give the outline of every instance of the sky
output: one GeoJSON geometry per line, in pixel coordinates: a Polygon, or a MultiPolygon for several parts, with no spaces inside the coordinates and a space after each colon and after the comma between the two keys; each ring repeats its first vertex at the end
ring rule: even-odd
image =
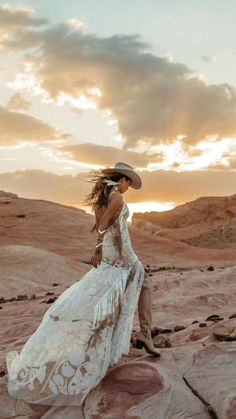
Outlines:
{"type": "Polygon", "coordinates": [[[236,4],[234,0],[136,0],[118,2],[111,0],[70,0],[66,2],[62,0],[13,0],[0,3],[0,188],[27,198],[43,199],[83,207],[83,200],[90,187],[86,181],[90,171],[112,166],[118,161],[126,162],[139,172],[143,184],[140,190],[129,189],[125,196],[131,212],[156,210],[162,211],[203,196],[221,196],[235,194],[236,176],[236,36],[234,22],[236,4]]]}

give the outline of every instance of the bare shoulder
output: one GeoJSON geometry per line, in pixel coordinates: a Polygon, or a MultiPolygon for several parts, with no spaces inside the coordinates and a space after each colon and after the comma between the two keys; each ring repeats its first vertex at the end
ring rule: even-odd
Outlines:
{"type": "Polygon", "coordinates": [[[113,190],[112,190],[109,195],[108,200],[108,205],[111,206],[119,206],[123,203],[123,199],[122,195],[119,191],[113,190]]]}

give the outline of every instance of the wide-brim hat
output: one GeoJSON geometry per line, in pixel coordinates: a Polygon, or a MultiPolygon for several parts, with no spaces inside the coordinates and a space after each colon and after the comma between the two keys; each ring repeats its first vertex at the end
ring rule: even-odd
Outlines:
{"type": "Polygon", "coordinates": [[[123,162],[118,162],[112,167],[106,168],[101,170],[102,173],[106,174],[110,174],[119,173],[123,174],[127,176],[131,179],[131,184],[129,185],[135,189],[140,189],[142,185],[142,181],[138,173],[129,165],[123,162]]]}

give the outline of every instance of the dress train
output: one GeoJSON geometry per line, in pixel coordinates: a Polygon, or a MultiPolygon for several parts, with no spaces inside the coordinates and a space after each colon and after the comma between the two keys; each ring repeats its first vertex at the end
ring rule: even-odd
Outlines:
{"type": "Polygon", "coordinates": [[[109,367],[117,363],[123,354],[128,354],[134,314],[144,278],[144,267],[137,257],[131,245],[127,223],[129,213],[128,206],[124,203],[121,212],[116,220],[106,231],[103,241],[103,259],[98,267],[94,267],[89,271],[77,282],[64,291],[45,313],[39,326],[23,347],[19,355],[17,351],[8,352],[6,358],[8,373],[8,391],[15,399],[22,399],[28,402],[52,405],[81,405],[89,392],[100,382],[105,375],[109,367]]]}

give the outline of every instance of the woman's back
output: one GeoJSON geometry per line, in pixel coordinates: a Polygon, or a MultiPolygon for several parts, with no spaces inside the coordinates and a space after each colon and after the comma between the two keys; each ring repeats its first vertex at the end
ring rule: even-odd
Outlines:
{"type": "Polygon", "coordinates": [[[122,209],[123,205],[123,201],[122,196],[119,191],[112,189],[109,194],[108,199],[108,206],[102,205],[104,206],[100,207],[98,205],[95,209],[95,215],[97,231],[100,222],[104,216],[104,215],[106,212],[107,208],[113,198],[117,197],[120,202],[120,204],[118,208],[114,208],[114,210],[112,210],[112,216],[109,220],[108,226],[112,225],[113,223],[120,213],[122,209]]]}

